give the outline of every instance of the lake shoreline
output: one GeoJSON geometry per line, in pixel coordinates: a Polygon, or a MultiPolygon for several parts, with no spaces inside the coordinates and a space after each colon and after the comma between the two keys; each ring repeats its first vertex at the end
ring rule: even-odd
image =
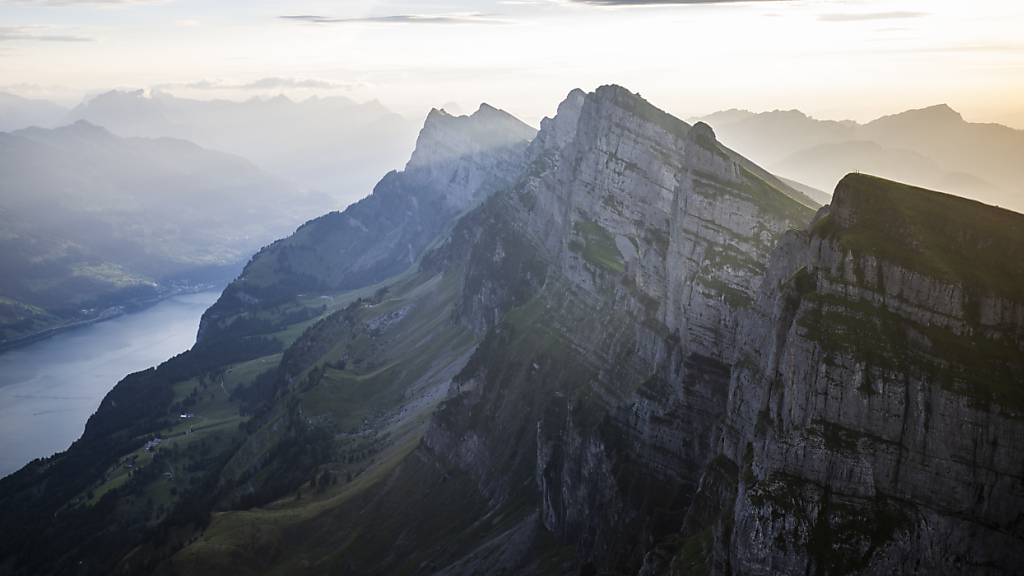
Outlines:
{"type": "Polygon", "coordinates": [[[193,346],[201,316],[220,295],[220,291],[203,291],[178,294],[132,312],[64,331],[49,338],[0,354],[0,478],[14,472],[33,460],[64,451],[81,436],[86,423],[108,393],[129,374],[155,366],[193,346]]]}
{"type": "Polygon", "coordinates": [[[107,308],[95,316],[90,318],[67,323],[52,327],[36,333],[24,336],[11,340],[0,342],[0,355],[49,339],[58,335],[111,320],[130,314],[141,312],[169,299],[185,295],[216,291],[221,293],[227,284],[219,283],[199,284],[171,288],[154,296],[129,300],[123,303],[107,308]]]}

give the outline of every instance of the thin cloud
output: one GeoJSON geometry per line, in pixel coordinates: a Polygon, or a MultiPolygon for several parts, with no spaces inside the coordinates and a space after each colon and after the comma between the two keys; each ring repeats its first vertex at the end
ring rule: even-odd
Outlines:
{"type": "Polygon", "coordinates": [[[40,6],[68,6],[85,5],[89,4],[94,5],[117,6],[122,5],[143,4],[161,2],[166,0],[0,0],[0,5],[5,4],[37,5],[40,6]]]}
{"type": "Polygon", "coordinates": [[[599,6],[645,6],[668,5],[687,5],[710,4],[736,3],[747,2],[783,2],[791,0],[570,0],[571,2],[599,6]]]}
{"type": "Polygon", "coordinates": [[[92,42],[92,38],[82,36],[56,33],[51,32],[52,28],[41,26],[0,26],[0,42],[15,41],[67,42],[92,42]]]}
{"type": "Polygon", "coordinates": [[[927,12],[899,11],[890,11],[888,12],[856,13],[840,13],[822,14],[818,19],[825,22],[843,22],[866,21],[901,19],[910,19],[928,16],[927,12]]]}
{"type": "Polygon", "coordinates": [[[226,82],[219,80],[201,80],[187,83],[169,84],[163,84],[156,87],[160,89],[185,88],[195,90],[250,90],[254,91],[267,90],[300,89],[331,90],[352,90],[356,85],[345,83],[339,83],[321,79],[309,78],[267,77],[248,82],[226,82]]]}
{"type": "Polygon", "coordinates": [[[341,24],[364,23],[397,24],[495,24],[502,23],[502,21],[483,14],[451,14],[431,15],[409,14],[347,18],[318,15],[304,14],[300,15],[288,15],[278,16],[283,20],[303,22],[314,24],[341,24]]]}
{"type": "Polygon", "coordinates": [[[301,79],[278,77],[267,77],[251,82],[239,85],[238,88],[249,90],[281,89],[286,88],[321,89],[346,89],[351,87],[349,85],[337,83],[325,80],[315,79],[301,79]]]}

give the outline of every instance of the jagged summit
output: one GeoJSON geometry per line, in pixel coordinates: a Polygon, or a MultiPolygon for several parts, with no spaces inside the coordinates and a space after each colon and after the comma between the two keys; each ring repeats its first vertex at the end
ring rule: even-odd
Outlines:
{"type": "Polygon", "coordinates": [[[529,142],[537,131],[521,121],[513,115],[484,103],[471,115],[452,115],[442,109],[433,108],[428,114],[417,140],[415,149],[407,165],[407,169],[455,159],[470,154],[478,153],[510,145],[519,142],[529,142]]]}

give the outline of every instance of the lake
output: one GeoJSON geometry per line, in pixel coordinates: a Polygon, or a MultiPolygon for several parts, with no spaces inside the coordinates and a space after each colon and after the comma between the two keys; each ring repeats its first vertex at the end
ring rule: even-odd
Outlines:
{"type": "Polygon", "coordinates": [[[51,338],[0,354],[0,477],[10,474],[34,459],[64,450],[82,434],[87,420],[95,411],[108,391],[127,374],[154,366],[192,346],[202,313],[217,299],[219,292],[204,292],[170,298],[144,310],[59,334],[51,338]]]}

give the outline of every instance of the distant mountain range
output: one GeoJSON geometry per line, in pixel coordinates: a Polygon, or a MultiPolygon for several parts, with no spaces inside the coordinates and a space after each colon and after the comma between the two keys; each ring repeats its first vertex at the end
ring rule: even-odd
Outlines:
{"type": "Polygon", "coordinates": [[[265,170],[306,188],[330,195],[340,207],[365,196],[382,174],[401,166],[414,144],[417,125],[388,110],[378,102],[358,103],[340,96],[293,101],[284,96],[267,99],[256,98],[240,102],[221,100],[204,101],[179,98],[158,91],[148,96],[141,92],[111,91],[87,100],[69,112],[67,121],[85,120],[104,127],[121,136],[172,137],[188,140],[205,147],[242,156],[265,170]]]}
{"type": "Polygon", "coordinates": [[[63,121],[69,109],[49,101],[25,98],[8,93],[0,92],[0,132],[9,131],[30,127],[55,127],[63,121]]]}
{"type": "Polygon", "coordinates": [[[30,128],[0,135],[0,343],[72,323],[104,316],[109,309],[152,299],[186,283],[229,280],[253,251],[333,204],[326,196],[306,193],[259,170],[246,160],[175,139],[122,138],[84,121],[56,129],[30,128]]]}
{"type": "MultiPolygon", "coordinates": [[[[87,99],[70,110],[52,103],[0,93],[0,131],[32,126],[55,127],[83,119],[121,136],[174,137],[191,141],[205,147],[242,156],[265,170],[301,186],[330,195],[342,207],[363,197],[383,173],[401,166],[414,142],[417,126],[374,101],[361,103],[339,96],[294,101],[282,96],[241,101],[184,99],[157,90],[150,92],[112,90],[87,99]]],[[[796,110],[757,113],[732,109],[693,119],[711,124],[722,141],[782,177],[812,188],[808,192],[825,202],[842,175],[860,171],[949,192],[1019,211],[1024,210],[1024,167],[1016,160],[1024,154],[1024,131],[996,124],[971,123],[945,104],[886,116],[865,124],[849,121],[818,120],[796,110]]]]}
{"type": "Polygon", "coordinates": [[[159,92],[110,91],[88,99],[70,111],[53,103],[0,93],[0,128],[13,131],[0,134],[0,240],[4,249],[0,261],[0,343],[18,341],[59,327],[100,318],[121,307],[154,300],[182,282],[229,280],[250,254],[309,218],[365,197],[380,175],[400,166],[414,142],[416,126],[375,102],[361,104],[342,97],[311,98],[298,102],[282,97],[235,102],[187,100],[159,92]]]}
{"type": "Polygon", "coordinates": [[[843,175],[860,171],[949,192],[1019,211],[1024,210],[1024,131],[996,124],[969,123],[947,105],[939,105],[883,117],[865,124],[817,120],[795,110],[755,113],[739,110],[722,111],[700,118],[714,128],[722,141],[780,175],[830,193],[843,175]]]}
{"type": "Polygon", "coordinates": [[[165,92],[124,91],[112,90],[87,99],[70,110],[49,102],[0,93],[0,132],[33,126],[51,128],[84,120],[107,129],[122,137],[169,137],[187,140],[207,148],[242,156],[267,172],[288,180],[294,185],[330,195],[339,207],[364,197],[383,173],[401,166],[413,146],[417,131],[417,125],[375,101],[360,103],[340,96],[316,97],[295,101],[283,96],[236,101],[222,100],[195,100],[175,97],[165,92]]]}

